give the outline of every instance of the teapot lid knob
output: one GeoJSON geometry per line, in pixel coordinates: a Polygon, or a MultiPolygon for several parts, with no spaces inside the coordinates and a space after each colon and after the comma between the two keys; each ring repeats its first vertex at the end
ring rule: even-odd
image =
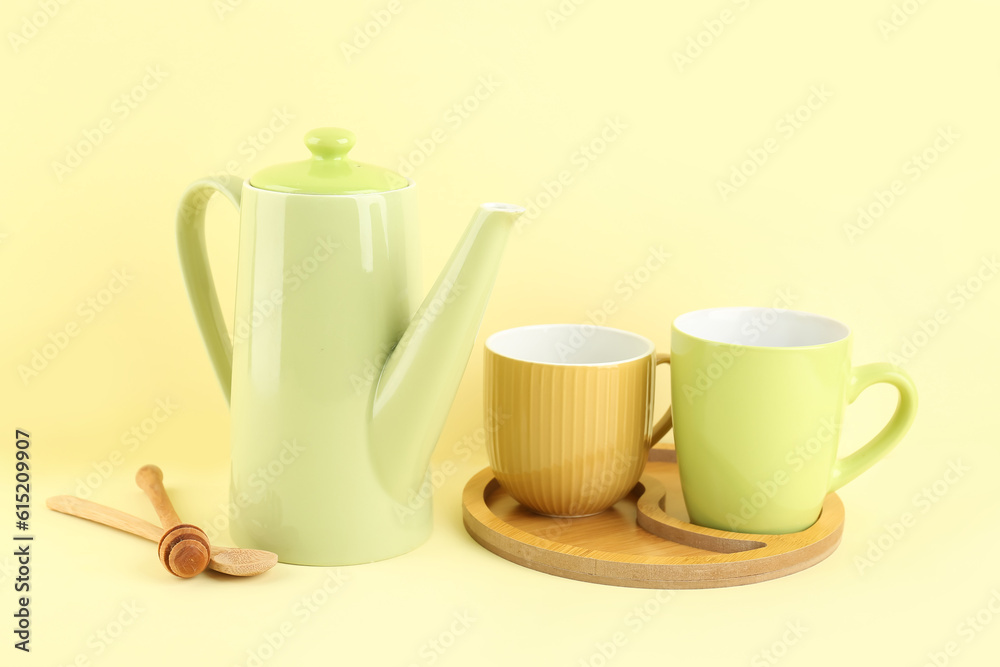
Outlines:
{"type": "Polygon", "coordinates": [[[354,133],[345,129],[328,127],[326,128],[319,128],[309,131],[305,136],[305,144],[312,154],[314,159],[323,160],[332,159],[336,160],[344,158],[355,144],[356,139],[354,133]]]}

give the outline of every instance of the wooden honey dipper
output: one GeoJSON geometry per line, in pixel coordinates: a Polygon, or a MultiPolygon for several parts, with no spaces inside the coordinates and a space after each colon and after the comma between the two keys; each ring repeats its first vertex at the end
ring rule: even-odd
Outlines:
{"type": "Polygon", "coordinates": [[[158,553],[161,562],[168,571],[181,578],[190,578],[204,571],[210,562],[211,548],[207,535],[199,528],[191,524],[183,523],[177,514],[162,484],[163,474],[157,466],[151,464],[142,466],[136,473],[136,482],[150,500],[160,520],[164,532],[159,542],[158,553]]]}

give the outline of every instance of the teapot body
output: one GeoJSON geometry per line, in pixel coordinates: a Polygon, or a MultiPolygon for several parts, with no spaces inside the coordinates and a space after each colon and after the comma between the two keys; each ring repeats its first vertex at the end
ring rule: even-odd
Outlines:
{"type": "Polygon", "coordinates": [[[415,506],[410,500],[424,480],[415,478],[411,488],[386,489],[374,467],[370,446],[373,395],[385,360],[405,330],[420,297],[415,185],[381,193],[350,195],[288,194],[243,185],[232,353],[230,531],[239,546],[275,551],[283,562],[314,565],[342,565],[380,560],[408,551],[427,539],[431,526],[430,501],[415,506]]]}

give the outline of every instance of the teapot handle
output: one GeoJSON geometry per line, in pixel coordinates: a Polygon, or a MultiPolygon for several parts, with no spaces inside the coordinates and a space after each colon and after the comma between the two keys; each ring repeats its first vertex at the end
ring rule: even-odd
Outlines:
{"type": "Polygon", "coordinates": [[[240,210],[242,180],[236,188],[214,178],[205,178],[192,183],[182,196],[177,215],[177,239],[181,265],[188,293],[198,325],[207,348],[210,358],[228,404],[230,400],[232,372],[232,343],[222,314],[207,255],[204,229],[205,215],[208,202],[213,194],[220,193],[240,210]]]}

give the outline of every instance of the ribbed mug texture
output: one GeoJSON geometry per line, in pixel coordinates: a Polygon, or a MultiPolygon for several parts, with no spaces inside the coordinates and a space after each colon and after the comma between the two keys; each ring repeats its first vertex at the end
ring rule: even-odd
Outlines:
{"type": "Polygon", "coordinates": [[[492,469],[501,486],[516,500],[536,512],[550,516],[577,517],[599,513],[621,499],[635,486],[644,468],[652,435],[654,366],[653,355],[616,364],[588,366],[534,363],[508,358],[486,349],[484,368],[484,398],[487,421],[487,451],[492,469]]]}

